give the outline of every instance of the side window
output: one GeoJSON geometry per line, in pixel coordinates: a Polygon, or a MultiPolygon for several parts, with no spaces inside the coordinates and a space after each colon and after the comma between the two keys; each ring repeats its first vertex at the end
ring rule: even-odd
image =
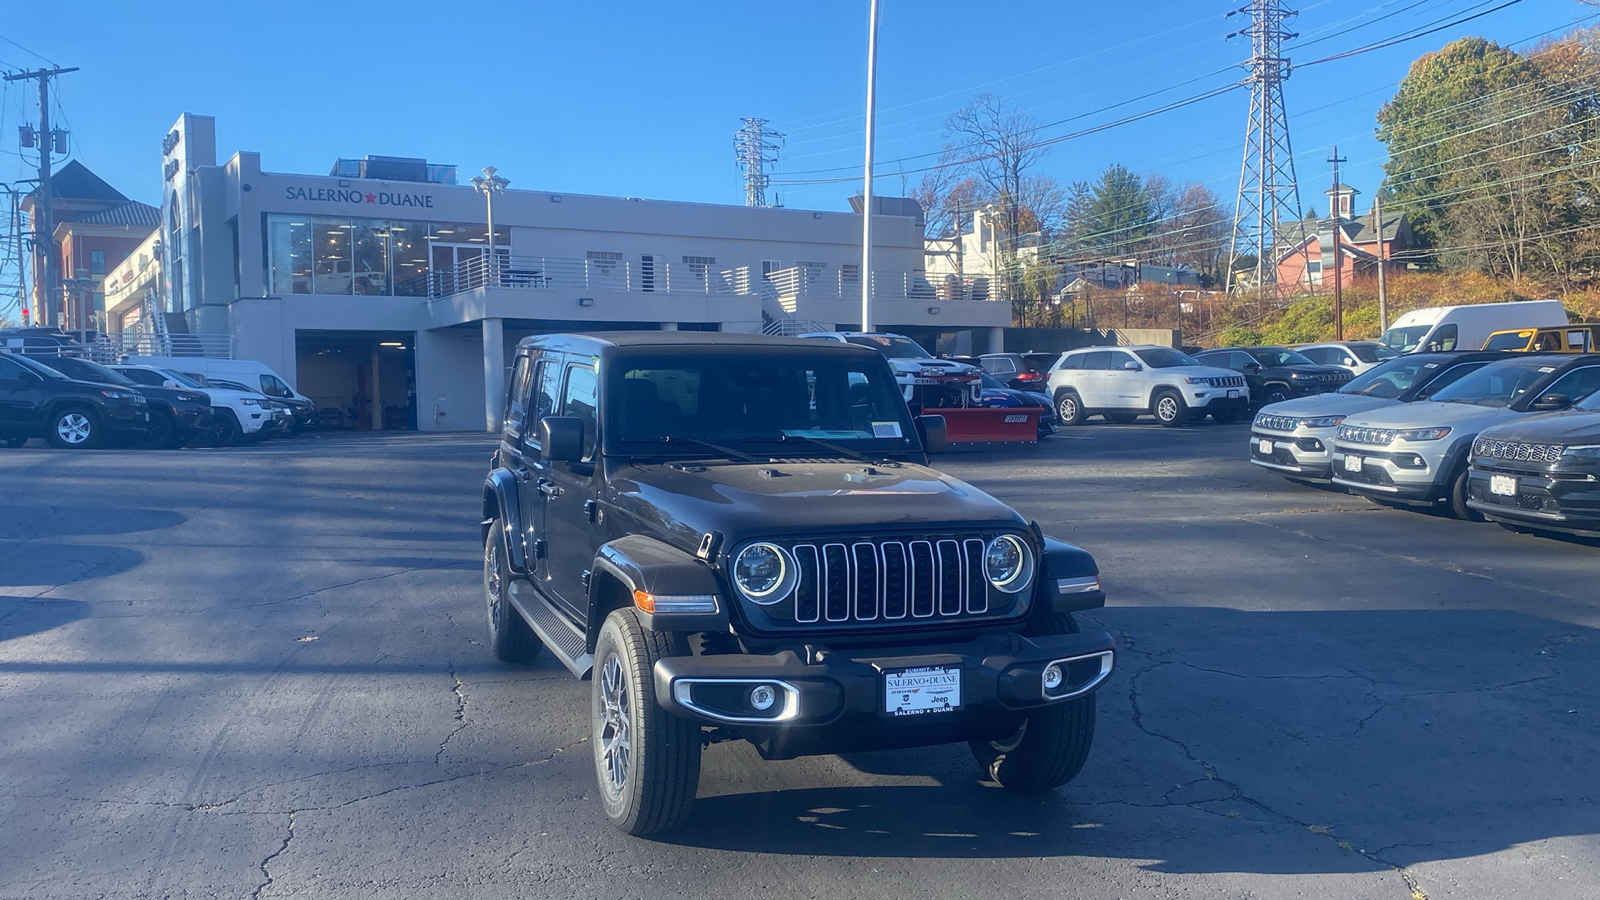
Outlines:
{"type": "Polygon", "coordinates": [[[138,384],[156,386],[160,386],[164,380],[156,373],[142,369],[117,369],[119,373],[138,384]]]}
{"type": "Polygon", "coordinates": [[[1337,362],[1334,358],[1335,351],[1331,348],[1307,348],[1299,351],[1303,355],[1310,359],[1314,362],[1320,364],[1329,364],[1337,362]]]}
{"type": "Polygon", "coordinates": [[[1449,368],[1427,384],[1423,392],[1423,398],[1430,396],[1464,376],[1487,364],[1487,360],[1483,362],[1467,363],[1449,368]]]}
{"type": "Polygon", "coordinates": [[[1082,368],[1088,370],[1107,370],[1110,366],[1110,361],[1112,354],[1107,351],[1099,351],[1086,354],[1082,357],[1083,361],[1082,368]]]}
{"type": "Polygon", "coordinates": [[[1457,349],[1458,337],[1458,330],[1456,324],[1448,324],[1437,328],[1429,339],[1429,343],[1437,343],[1439,351],[1452,351],[1457,349]]]}
{"type": "Polygon", "coordinates": [[[1125,369],[1126,365],[1131,362],[1137,364],[1135,357],[1124,351],[1115,351],[1110,354],[1108,368],[1114,370],[1121,370],[1125,369]]]}
{"type": "Polygon", "coordinates": [[[1564,394],[1574,401],[1582,398],[1600,389],[1600,366],[1587,366],[1569,372],[1543,391],[1542,394],[1564,394]]]}
{"type": "Polygon", "coordinates": [[[1257,360],[1248,353],[1241,351],[1235,351],[1230,354],[1229,367],[1238,370],[1243,371],[1246,365],[1259,364],[1257,360]]]}
{"type": "Polygon", "coordinates": [[[1567,332],[1567,343],[1570,349],[1587,352],[1589,349],[1589,332],[1585,330],[1574,330],[1567,332]]]}
{"type": "Polygon", "coordinates": [[[583,423],[583,450],[581,459],[586,462],[593,460],[596,443],[598,419],[596,405],[596,372],[590,366],[574,365],[569,368],[561,415],[579,418],[583,423]]]}
{"type": "Polygon", "coordinates": [[[1082,368],[1084,354],[1064,354],[1060,359],[1056,367],[1058,371],[1078,370],[1082,368]]]}
{"type": "Polygon", "coordinates": [[[534,381],[536,386],[531,422],[536,423],[545,416],[555,415],[558,402],[560,378],[560,358],[546,358],[539,361],[534,381]]]}
{"type": "Polygon", "coordinates": [[[1008,375],[1016,372],[1016,367],[1014,363],[1010,358],[1004,357],[996,357],[984,360],[987,365],[986,367],[992,374],[1001,375],[1008,375]]]}
{"type": "Polygon", "coordinates": [[[259,379],[261,391],[268,396],[283,398],[291,397],[292,393],[285,383],[271,374],[260,374],[259,379]]]}
{"type": "Polygon", "coordinates": [[[24,369],[21,365],[0,355],[0,380],[21,380],[24,369]]]}
{"type": "Polygon", "coordinates": [[[531,358],[527,355],[519,355],[516,359],[508,387],[508,394],[504,415],[506,420],[521,424],[526,418],[528,391],[530,386],[531,358]]]}

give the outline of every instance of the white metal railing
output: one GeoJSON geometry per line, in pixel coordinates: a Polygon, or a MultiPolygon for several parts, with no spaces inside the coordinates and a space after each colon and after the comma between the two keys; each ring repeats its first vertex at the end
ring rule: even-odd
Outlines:
{"type": "MultiPolygon", "coordinates": [[[[763,297],[773,299],[789,314],[797,311],[797,301],[806,299],[829,300],[858,300],[862,294],[859,275],[851,270],[798,266],[771,272],[764,276],[763,297]]],[[[986,279],[968,279],[964,282],[952,276],[937,287],[919,273],[877,271],[872,274],[873,295],[875,299],[944,300],[991,300],[986,279]]]]}
{"type": "Polygon", "coordinates": [[[747,267],[719,270],[703,264],[589,259],[533,256],[519,256],[497,253],[493,262],[485,255],[430,272],[427,276],[426,294],[431,297],[441,297],[485,287],[537,290],[565,290],[746,296],[752,293],[752,279],[747,267]]]}
{"type": "Polygon", "coordinates": [[[150,356],[193,357],[227,359],[233,358],[233,336],[228,334],[186,334],[168,333],[164,328],[158,333],[141,332],[106,335],[106,343],[119,359],[128,356],[150,356]]]}

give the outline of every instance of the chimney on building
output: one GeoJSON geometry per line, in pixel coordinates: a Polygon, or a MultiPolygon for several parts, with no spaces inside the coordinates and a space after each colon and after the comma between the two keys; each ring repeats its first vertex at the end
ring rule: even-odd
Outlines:
{"type": "Polygon", "coordinates": [[[1347,220],[1354,217],[1354,195],[1360,192],[1345,183],[1340,183],[1325,192],[1330,198],[1330,216],[1342,220],[1347,220]]]}

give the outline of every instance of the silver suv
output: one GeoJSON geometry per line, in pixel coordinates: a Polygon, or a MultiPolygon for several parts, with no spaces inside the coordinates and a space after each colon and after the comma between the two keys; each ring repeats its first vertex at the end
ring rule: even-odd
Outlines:
{"type": "Polygon", "coordinates": [[[1231,422],[1243,415],[1249,407],[1249,390],[1243,376],[1231,370],[1206,366],[1176,349],[1154,345],[1137,345],[1111,348],[1086,348],[1065,352],[1049,372],[1048,389],[1061,426],[1078,425],[1090,415],[1098,414],[1113,422],[1127,423],[1148,412],[1164,425],[1175,426],[1210,415],[1218,422],[1231,422]]]}
{"type": "Polygon", "coordinates": [[[1564,409],[1583,396],[1600,389],[1600,354],[1575,356],[1522,356],[1489,364],[1431,395],[1432,399],[1348,416],[1340,426],[1334,442],[1332,483],[1359,495],[1414,505],[1431,505],[1444,500],[1458,518],[1481,521],[1481,515],[1468,507],[1468,457],[1474,438],[1484,429],[1538,413],[1564,409]]]}

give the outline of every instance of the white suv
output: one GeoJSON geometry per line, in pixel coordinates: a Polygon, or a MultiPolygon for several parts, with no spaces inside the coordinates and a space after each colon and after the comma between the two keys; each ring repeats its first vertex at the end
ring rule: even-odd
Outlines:
{"type": "Polygon", "coordinates": [[[263,437],[263,428],[281,420],[279,414],[273,410],[273,402],[261,394],[203,383],[188,374],[146,365],[114,365],[109,367],[138,384],[157,386],[195,388],[204,390],[211,399],[215,417],[214,443],[225,446],[263,437]]]}
{"type": "Polygon", "coordinates": [[[1243,376],[1232,370],[1206,366],[1172,348],[1153,345],[1084,348],[1064,353],[1049,372],[1048,389],[1061,426],[1077,425],[1096,413],[1115,423],[1133,422],[1140,414],[1149,413],[1165,426],[1174,426],[1209,415],[1219,423],[1233,422],[1249,408],[1249,391],[1243,376]]]}
{"type": "Polygon", "coordinates": [[[916,342],[902,335],[891,333],[843,332],[812,332],[798,335],[799,338],[843,342],[871,347],[882,352],[889,362],[906,401],[913,402],[916,388],[946,388],[950,397],[950,405],[979,406],[982,390],[981,380],[983,372],[982,368],[951,360],[934,358],[916,342]]]}

